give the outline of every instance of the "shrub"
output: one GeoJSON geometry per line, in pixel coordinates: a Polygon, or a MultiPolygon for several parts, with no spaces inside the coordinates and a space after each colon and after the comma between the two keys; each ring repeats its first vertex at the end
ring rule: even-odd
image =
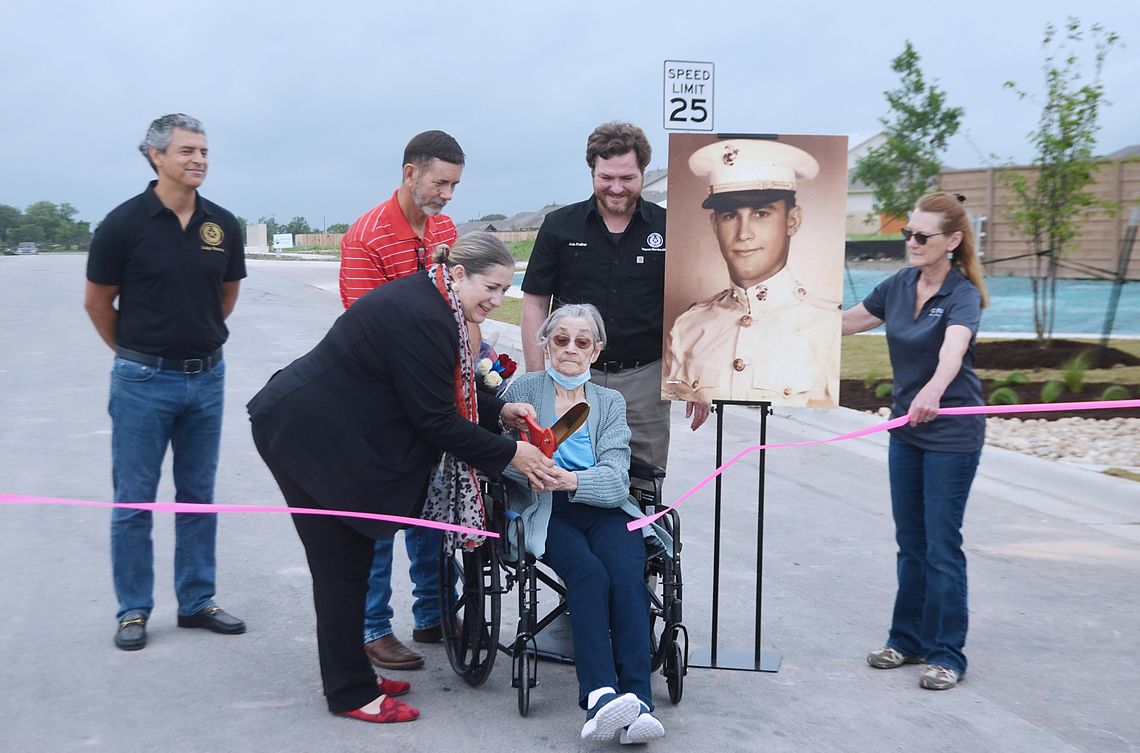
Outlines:
{"type": "Polygon", "coordinates": [[[1050,380],[1042,387],[1041,394],[1041,401],[1044,403],[1052,403],[1057,401],[1064,391],[1064,386],[1062,382],[1058,380],[1050,380]]]}
{"type": "Polygon", "coordinates": [[[1123,385],[1111,385],[1102,392],[1100,399],[1103,400],[1127,400],[1130,396],[1128,391],[1123,385]]]}
{"type": "Polygon", "coordinates": [[[1028,376],[1024,372],[1018,371],[1014,371],[995,383],[995,387],[1007,387],[1026,384],[1030,381],[1028,376]]]}
{"type": "Polygon", "coordinates": [[[1011,405],[1020,404],[1021,400],[1017,392],[1010,387],[1006,386],[1002,386],[995,389],[991,394],[987,402],[991,405],[1011,405]]]}
{"type": "Polygon", "coordinates": [[[872,370],[863,378],[863,384],[866,389],[871,389],[880,378],[881,376],[877,370],[872,370]]]}
{"type": "Polygon", "coordinates": [[[893,395],[893,383],[889,382],[883,382],[876,386],[875,393],[876,398],[885,398],[893,395]]]}
{"type": "Polygon", "coordinates": [[[1070,393],[1074,394],[1078,394],[1082,391],[1085,374],[1089,366],[1089,359],[1085,352],[1081,352],[1066,362],[1062,365],[1063,379],[1070,393]]]}

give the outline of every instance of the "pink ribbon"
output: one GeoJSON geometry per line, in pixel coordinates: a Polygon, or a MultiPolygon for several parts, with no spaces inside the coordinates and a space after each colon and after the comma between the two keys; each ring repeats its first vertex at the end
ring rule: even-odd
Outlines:
{"type": "MultiPolygon", "coordinates": [[[[264,512],[343,517],[382,521],[407,526],[414,526],[498,539],[499,533],[417,518],[320,508],[299,508],[278,506],[181,503],[117,503],[8,494],[0,494],[0,505],[55,505],[135,509],[156,512],[212,514],[236,512],[264,512]]],[[[678,506],[748,454],[764,450],[817,445],[849,440],[889,430],[906,424],[909,418],[904,415],[876,425],[824,439],[785,443],[770,443],[748,447],[738,453],[680,496],[675,503],[653,515],[631,521],[626,527],[632,531],[645,527],[678,506]]],[[[939,415],[1015,414],[1020,413],[1140,408],[1140,400],[1118,400],[998,406],[971,406],[943,408],[938,411],[939,415]]]]}
{"type": "MultiPolygon", "coordinates": [[[[910,420],[906,414],[885,422],[851,432],[824,439],[785,443],[770,443],[748,447],[738,453],[680,496],[672,505],[652,515],[636,519],[626,525],[631,532],[649,525],[682,503],[748,454],[764,450],[815,445],[849,440],[893,429],[906,424],[910,420]]],[[[985,414],[989,415],[1040,412],[1074,411],[1135,408],[1140,407],[1140,400],[1116,400],[1039,404],[993,406],[971,406],[940,408],[937,415],[970,415],[985,414]]]]}
{"type": "Polygon", "coordinates": [[[178,503],[116,503],[7,494],[0,494],[0,505],[57,505],[134,509],[157,512],[212,514],[236,512],[265,512],[357,518],[435,529],[491,538],[499,538],[499,534],[491,531],[476,529],[424,519],[363,512],[309,508],[257,505],[178,503]]]}

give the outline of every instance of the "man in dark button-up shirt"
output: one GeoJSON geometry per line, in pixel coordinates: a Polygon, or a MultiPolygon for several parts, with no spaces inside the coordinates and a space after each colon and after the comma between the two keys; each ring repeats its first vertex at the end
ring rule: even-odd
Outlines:
{"type": "MultiPolygon", "coordinates": [[[[205,133],[199,120],[177,113],[153,121],[139,149],[157,175],[144,192],[115,208],[97,228],[89,251],[85,307],[100,336],[116,353],[111,380],[109,411],[111,415],[114,498],[115,502],[154,502],[167,444],[173,446],[176,501],[212,504],[222,422],[225,366],[221,349],[229,333],[224,322],[234,308],[245,269],[241,229],[232,213],[198,195],[208,164],[205,133]]],[[[150,511],[116,508],[112,514],[111,538],[113,579],[119,606],[115,646],[135,651],[146,646],[146,624],[153,608],[153,550],[150,511]]],[[[229,634],[244,633],[246,624],[214,604],[216,514],[183,514],[176,517],[175,585],[178,604],[177,625],[229,634]]]]}
{"type": "MultiPolygon", "coordinates": [[[[527,371],[545,369],[543,350],[536,340],[538,328],[550,311],[551,304],[591,303],[603,314],[609,340],[590,374],[594,382],[620,391],[626,399],[628,420],[632,433],[631,450],[634,457],[662,468],[667,464],[669,437],[669,402],[660,399],[664,287],[665,209],[641,199],[645,169],[651,159],[651,148],[642,129],[627,123],[607,123],[597,127],[587,140],[586,160],[592,171],[594,193],[589,199],[551,212],[545,219],[537,237],[523,283],[522,340],[527,371]]],[[[694,431],[707,419],[709,403],[687,403],[694,431]]]]}

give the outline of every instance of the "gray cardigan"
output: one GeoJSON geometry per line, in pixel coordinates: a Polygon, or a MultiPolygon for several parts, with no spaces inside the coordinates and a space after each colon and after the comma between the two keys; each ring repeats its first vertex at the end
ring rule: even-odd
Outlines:
{"type": "MultiPolygon", "coordinates": [[[[577,472],[578,488],[569,495],[571,502],[610,508],[620,508],[632,518],[645,517],[635,501],[629,494],[630,432],[626,418],[626,405],[623,397],[618,391],[585,382],[586,401],[590,406],[587,426],[596,463],[594,467],[577,472]]],[[[522,474],[509,467],[503,472],[510,482],[510,508],[523,517],[527,551],[539,559],[544,554],[547,531],[552,509],[552,496],[550,492],[533,492],[522,474]]],[[[532,372],[518,377],[508,388],[504,396],[505,401],[527,403],[535,407],[540,426],[550,426],[558,417],[554,415],[555,398],[553,381],[543,372],[532,372]]],[[[671,541],[665,531],[654,524],[641,529],[646,538],[655,539],[657,544],[671,547],[671,541]]]]}

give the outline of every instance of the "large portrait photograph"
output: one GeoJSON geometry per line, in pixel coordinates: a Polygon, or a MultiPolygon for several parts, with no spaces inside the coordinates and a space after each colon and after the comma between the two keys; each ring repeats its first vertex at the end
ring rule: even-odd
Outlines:
{"type": "Polygon", "coordinates": [[[844,261],[847,172],[847,138],[843,136],[776,135],[730,137],[705,134],[672,134],[669,139],[666,258],[662,398],[675,400],[763,402],[784,406],[830,408],[838,405],[841,310],[844,261]]]}

